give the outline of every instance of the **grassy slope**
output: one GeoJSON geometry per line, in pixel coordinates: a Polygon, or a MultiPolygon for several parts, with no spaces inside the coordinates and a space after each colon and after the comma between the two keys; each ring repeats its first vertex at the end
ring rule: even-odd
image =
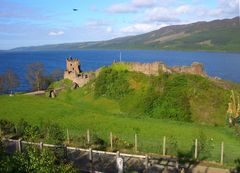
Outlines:
{"type": "MultiPolygon", "coordinates": [[[[186,91],[186,95],[190,103],[191,110],[192,114],[192,120],[195,122],[215,125],[219,125],[224,126],[226,122],[225,115],[226,117],[226,109],[227,109],[230,96],[230,90],[233,89],[236,93],[240,93],[240,85],[227,82],[223,81],[215,81],[206,79],[198,76],[192,75],[181,75],[175,74],[165,79],[160,86],[155,86],[155,90],[161,90],[161,88],[170,88],[174,92],[178,93],[182,90],[186,91]]],[[[136,116],[145,110],[143,110],[144,104],[140,104],[147,101],[143,98],[147,95],[148,88],[152,86],[152,82],[160,79],[157,77],[149,77],[140,73],[130,72],[125,74],[131,87],[134,91],[128,96],[120,100],[121,111],[131,114],[127,116],[136,116]]],[[[114,64],[113,69],[117,70],[128,69],[125,67],[121,64],[114,64]]],[[[162,93],[169,93],[171,92],[167,89],[162,93]]]]}
{"type": "MultiPolygon", "coordinates": [[[[130,142],[134,142],[134,134],[137,130],[139,134],[139,139],[140,151],[152,152],[157,153],[161,153],[162,136],[167,136],[167,140],[171,136],[175,137],[178,143],[178,148],[185,151],[189,151],[193,143],[192,142],[195,138],[199,138],[199,134],[202,132],[206,135],[208,139],[213,138],[213,142],[214,148],[211,160],[219,161],[220,155],[220,142],[225,141],[225,162],[232,163],[240,154],[240,142],[234,134],[232,129],[221,127],[216,127],[209,125],[203,125],[195,123],[191,123],[177,122],[168,120],[154,119],[141,117],[139,118],[134,118],[134,116],[128,115],[121,111],[120,107],[118,102],[113,100],[102,97],[96,99],[91,92],[91,84],[90,84],[84,88],[86,89],[70,90],[63,91],[56,99],[52,99],[42,96],[28,96],[18,95],[13,97],[5,96],[0,96],[0,118],[16,121],[23,118],[29,122],[36,124],[38,124],[42,121],[53,121],[58,123],[64,128],[68,128],[71,136],[74,136],[85,133],[87,129],[93,131],[106,140],[108,140],[108,136],[110,131],[126,140],[130,142]]],[[[219,104],[211,101],[217,95],[221,98],[222,94],[221,89],[216,92],[216,88],[212,88],[207,94],[212,94],[215,96],[208,95],[199,97],[198,95],[193,96],[200,102],[192,103],[198,111],[204,110],[206,104],[219,104]],[[206,102],[207,97],[212,98],[206,102]]],[[[129,78],[131,85],[138,89],[146,88],[149,79],[139,74],[132,74],[134,78],[129,78]]],[[[135,98],[130,98],[124,101],[123,105],[131,105],[135,99],[140,99],[135,94],[135,98]]],[[[115,66],[114,69],[126,69],[122,65],[121,67],[115,66]]],[[[201,88],[197,88],[200,92],[198,92],[201,96],[201,88]]],[[[218,115],[218,117],[222,123],[223,119],[218,115]]],[[[224,105],[223,109],[226,109],[226,105],[224,105]]],[[[199,87],[204,85],[200,83],[199,87]]],[[[211,121],[211,116],[208,120],[211,121]]]]}
{"type": "Polygon", "coordinates": [[[240,51],[240,42],[239,38],[240,38],[239,26],[232,26],[234,27],[221,28],[202,32],[194,33],[193,33],[189,36],[180,39],[176,39],[172,41],[167,41],[169,42],[159,44],[159,48],[178,50],[195,50],[220,51],[240,51]],[[204,42],[204,41],[208,41],[211,43],[199,44],[204,42]]]}
{"type": "Polygon", "coordinates": [[[1,108],[0,111],[0,118],[16,121],[23,118],[29,122],[36,124],[38,124],[42,121],[53,121],[58,123],[65,128],[69,128],[70,135],[76,135],[85,133],[88,128],[95,132],[100,136],[107,140],[109,132],[111,131],[129,142],[133,142],[133,137],[136,129],[139,129],[139,136],[140,150],[150,152],[161,152],[161,145],[163,136],[174,136],[178,142],[179,147],[183,150],[188,151],[191,147],[193,139],[199,137],[199,133],[202,132],[206,134],[208,138],[214,138],[214,146],[215,146],[211,160],[219,160],[220,141],[225,141],[226,157],[226,161],[233,162],[232,158],[237,158],[240,154],[240,144],[238,139],[232,133],[231,129],[220,127],[216,127],[205,125],[201,125],[193,123],[187,123],[164,120],[148,119],[149,118],[140,119],[121,117],[121,112],[117,103],[105,98],[94,99],[91,95],[81,96],[84,94],[79,90],[63,93],[62,93],[62,95],[57,99],[51,99],[40,96],[23,96],[21,95],[13,97],[5,96],[0,97],[1,108]]]}

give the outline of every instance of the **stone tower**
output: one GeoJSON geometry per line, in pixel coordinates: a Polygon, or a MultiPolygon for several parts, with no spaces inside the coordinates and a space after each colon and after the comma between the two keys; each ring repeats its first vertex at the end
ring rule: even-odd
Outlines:
{"type": "Polygon", "coordinates": [[[80,63],[79,59],[74,59],[70,57],[71,58],[67,58],[66,61],[66,71],[76,74],[79,74],[81,71],[80,67],[80,63]]]}
{"type": "Polygon", "coordinates": [[[74,59],[70,57],[66,59],[66,69],[64,73],[64,79],[68,79],[75,83],[76,84],[80,87],[81,87],[87,83],[96,76],[93,75],[93,74],[86,72],[82,72],[80,67],[80,63],[79,59],[74,59]]]}

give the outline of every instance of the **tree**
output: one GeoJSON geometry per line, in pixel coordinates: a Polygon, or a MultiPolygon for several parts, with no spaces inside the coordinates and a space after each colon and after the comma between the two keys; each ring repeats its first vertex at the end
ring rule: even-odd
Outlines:
{"type": "Polygon", "coordinates": [[[16,89],[19,85],[20,83],[19,78],[15,72],[12,70],[10,69],[6,71],[3,76],[3,84],[4,88],[6,91],[10,91],[12,93],[14,89],[16,89]]]}
{"type": "Polygon", "coordinates": [[[53,70],[49,77],[51,82],[57,81],[62,79],[63,77],[63,73],[61,69],[56,69],[54,70],[53,70]]]}
{"type": "Polygon", "coordinates": [[[29,64],[28,66],[27,73],[27,77],[28,81],[31,86],[33,90],[38,90],[38,91],[42,89],[43,89],[45,82],[44,71],[44,67],[43,63],[37,62],[38,63],[29,64]]]}

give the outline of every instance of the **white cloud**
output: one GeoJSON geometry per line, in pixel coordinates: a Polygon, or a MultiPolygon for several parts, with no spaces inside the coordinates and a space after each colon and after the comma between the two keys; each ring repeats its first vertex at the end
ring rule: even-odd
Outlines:
{"type": "Polygon", "coordinates": [[[195,16],[195,21],[198,20],[210,20],[227,18],[231,18],[237,16],[238,16],[239,11],[238,10],[239,3],[238,1],[240,0],[217,0],[217,6],[214,8],[210,8],[205,6],[201,6],[195,7],[192,9],[192,16],[195,16]]]}
{"type": "Polygon", "coordinates": [[[53,36],[57,36],[64,35],[64,31],[52,31],[48,33],[48,35],[53,36]]]}
{"type": "Polygon", "coordinates": [[[136,23],[138,24],[134,24],[120,29],[120,32],[124,33],[128,33],[135,34],[144,33],[159,29],[160,28],[166,26],[166,24],[156,25],[158,24],[152,24],[140,23],[136,23]]]}
{"type": "Polygon", "coordinates": [[[150,7],[155,5],[156,1],[154,0],[132,0],[131,3],[133,6],[138,7],[150,7]]]}
{"type": "Polygon", "coordinates": [[[179,14],[184,14],[190,12],[191,12],[191,6],[189,5],[182,5],[178,7],[177,6],[176,13],[179,14]]]}
{"type": "Polygon", "coordinates": [[[138,10],[138,8],[149,8],[155,5],[156,4],[156,0],[132,0],[127,3],[122,3],[114,4],[107,9],[108,12],[113,13],[130,13],[137,12],[138,10]]]}
{"type": "Polygon", "coordinates": [[[180,22],[180,20],[178,18],[180,14],[181,13],[176,10],[178,9],[171,9],[164,7],[156,7],[151,9],[150,9],[146,11],[144,15],[146,16],[146,20],[152,22],[165,22],[169,23],[174,22],[180,22]]]}
{"type": "Polygon", "coordinates": [[[235,15],[236,17],[239,13],[239,2],[240,4],[239,0],[219,0],[219,9],[221,9],[223,13],[223,14],[227,15],[231,14],[229,15],[235,15]]]}
{"type": "Polygon", "coordinates": [[[106,31],[109,33],[113,32],[112,26],[111,28],[110,26],[106,28],[106,31]]]}
{"type": "Polygon", "coordinates": [[[135,7],[130,5],[126,3],[122,3],[118,4],[115,4],[111,6],[107,9],[108,12],[113,13],[127,13],[136,12],[136,8],[135,7]]]}
{"type": "Polygon", "coordinates": [[[85,22],[85,26],[87,26],[89,28],[98,28],[104,26],[108,25],[107,24],[107,22],[103,20],[92,20],[88,21],[86,24],[85,22]]]}

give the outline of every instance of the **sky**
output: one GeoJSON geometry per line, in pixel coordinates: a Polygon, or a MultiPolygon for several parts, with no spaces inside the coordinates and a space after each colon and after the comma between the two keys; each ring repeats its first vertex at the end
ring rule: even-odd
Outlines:
{"type": "Polygon", "coordinates": [[[239,15],[239,0],[151,0],[0,0],[0,51],[17,47],[64,43],[94,41],[106,40],[118,37],[141,34],[170,25],[186,24],[201,21],[207,21],[226,18],[232,18],[239,15]],[[77,11],[72,10],[77,8],[77,11]]]}

